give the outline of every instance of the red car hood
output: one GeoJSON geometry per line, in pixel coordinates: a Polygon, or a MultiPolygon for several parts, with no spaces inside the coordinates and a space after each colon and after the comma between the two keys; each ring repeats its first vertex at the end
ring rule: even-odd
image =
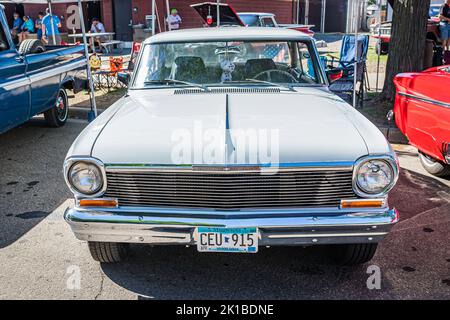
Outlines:
{"type": "MultiPolygon", "coordinates": [[[[208,26],[217,26],[217,2],[204,2],[191,5],[192,8],[197,11],[197,12],[208,26]],[[212,18],[211,23],[208,23],[208,16],[212,18]]],[[[236,26],[246,26],[239,17],[234,9],[231,5],[224,3],[220,3],[219,7],[220,7],[219,11],[220,25],[236,26]]]]}

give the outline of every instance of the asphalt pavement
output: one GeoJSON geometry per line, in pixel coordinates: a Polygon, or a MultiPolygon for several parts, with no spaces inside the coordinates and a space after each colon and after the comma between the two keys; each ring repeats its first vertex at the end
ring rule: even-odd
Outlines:
{"type": "Polygon", "coordinates": [[[73,203],[62,176],[63,159],[71,143],[87,123],[80,120],[70,120],[64,128],[54,129],[47,128],[42,118],[37,118],[0,136],[0,299],[239,299],[450,299],[450,181],[432,177],[421,168],[414,147],[396,145],[402,169],[398,185],[391,194],[390,204],[398,208],[401,218],[391,234],[381,243],[374,259],[366,265],[351,268],[334,266],[328,257],[329,250],[324,247],[262,248],[257,255],[196,253],[196,248],[133,246],[131,257],[125,262],[113,265],[99,264],[91,259],[85,243],[77,241],[62,218],[63,211],[73,203]],[[366,283],[372,271],[378,268],[381,273],[380,288],[369,289],[366,283]]]}

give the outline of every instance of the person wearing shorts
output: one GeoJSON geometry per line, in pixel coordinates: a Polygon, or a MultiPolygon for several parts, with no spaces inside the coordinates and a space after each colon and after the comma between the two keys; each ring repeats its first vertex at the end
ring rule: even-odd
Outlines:
{"type": "Polygon", "coordinates": [[[450,49],[450,0],[446,0],[446,1],[442,6],[440,10],[440,16],[439,14],[440,22],[440,31],[441,35],[440,36],[442,40],[442,45],[444,49],[444,50],[449,51],[450,49]]]}
{"type": "Polygon", "coordinates": [[[51,15],[49,10],[48,7],[46,11],[47,15],[42,19],[42,39],[46,44],[55,45],[60,45],[61,43],[61,37],[59,32],[59,28],[61,28],[61,23],[59,18],[55,15],[51,15]]]}

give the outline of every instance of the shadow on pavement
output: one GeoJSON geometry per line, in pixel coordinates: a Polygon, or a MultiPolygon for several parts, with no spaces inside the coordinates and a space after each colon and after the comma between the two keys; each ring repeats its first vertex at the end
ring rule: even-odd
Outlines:
{"type": "Polygon", "coordinates": [[[36,117],[25,124],[0,135],[0,248],[8,246],[19,238],[40,222],[71,195],[65,184],[62,173],[62,166],[67,151],[75,138],[83,128],[83,124],[68,123],[62,128],[47,128],[44,118],[36,117]]]}
{"type": "Polygon", "coordinates": [[[389,196],[389,202],[390,206],[396,207],[399,212],[401,220],[405,220],[423,212],[449,203],[450,199],[450,188],[435,178],[402,168],[398,182],[396,186],[389,196]]]}
{"type": "Polygon", "coordinates": [[[329,287],[335,288],[344,284],[352,287],[354,293],[365,290],[366,267],[357,267],[353,268],[334,266],[329,257],[329,249],[325,247],[304,248],[294,247],[261,248],[257,254],[199,254],[194,247],[187,248],[183,247],[161,246],[153,247],[142,245],[132,247],[132,255],[126,262],[111,265],[103,264],[101,269],[115,283],[137,294],[138,298],[173,299],[311,299],[329,296],[329,287]]]}

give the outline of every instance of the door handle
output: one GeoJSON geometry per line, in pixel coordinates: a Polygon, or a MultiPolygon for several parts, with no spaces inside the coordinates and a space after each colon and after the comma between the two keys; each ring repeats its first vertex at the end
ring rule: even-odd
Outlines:
{"type": "Polygon", "coordinates": [[[24,63],[25,60],[23,56],[18,56],[14,58],[16,59],[15,60],[19,63],[24,63]]]}

